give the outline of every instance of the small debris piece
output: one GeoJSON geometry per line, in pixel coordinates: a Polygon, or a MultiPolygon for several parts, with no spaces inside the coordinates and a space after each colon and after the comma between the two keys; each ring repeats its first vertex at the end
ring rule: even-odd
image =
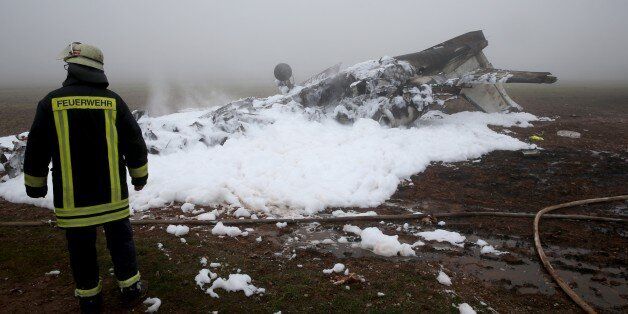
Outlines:
{"type": "Polygon", "coordinates": [[[529,139],[532,141],[544,141],[544,138],[540,136],[535,134],[535,135],[530,136],[529,139]]]}
{"type": "Polygon", "coordinates": [[[570,138],[577,139],[581,137],[581,133],[573,131],[565,130],[559,130],[558,132],[557,130],[557,135],[562,137],[566,137],[570,138]]]}
{"type": "Polygon", "coordinates": [[[354,273],[350,273],[347,275],[340,275],[332,279],[332,283],[335,285],[339,285],[355,283],[360,283],[365,281],[366,280],[362,277],[354,273]]]}
{"type": "Polygon", "coordinates": [[[137,121],[138,120],[145,115],[145,111],[141,110],[134,110],[132,113],[133,118],[137,121]]]}
{"type": "Polygon", "coordinates": [[[540,150],[536,149],[529,149],[527,150],[522,150],[522,152],[523,156],[528,157],[535,157],[540,156],[540,150]]]}

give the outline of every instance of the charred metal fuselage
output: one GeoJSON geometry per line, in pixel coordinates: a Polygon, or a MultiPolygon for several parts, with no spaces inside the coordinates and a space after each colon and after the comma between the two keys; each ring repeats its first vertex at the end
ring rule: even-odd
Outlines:
{"type": "Polygon", "coordinates": [[[474,31],[459,36],[419,52],[394,57],[392,61],[380,59],[381,71],[374,71],[365,76],[360,76],[361,71],[339,71],[339,64],[320,73],[305,82],[302,89],[293,97],[295,101],[307,107],[344,106],[346,110],[339,110],[339,120],[351,120],[349,116],[341,112],[350,111],[360,106],[359,102],[379,97],[386,97],[393,106],[383,106],[372,118],[382,121],[392,126],[404,125],[413,122],[431,104],[443,104],[448,100],[461,96],[479,109],[486,112],[497,112],[521,109],[518,105],[510,98],[503,87],[503,83],[553,83],[557,79],[548,72],[531,72],[494,69],[482,51],[489,44],[481,31],[474,31]],[[417,101],[416,94],[422,94],[427,101],[417,101]],[[428,88],[433,92],[428,95],[423,91],[428,88]]]}

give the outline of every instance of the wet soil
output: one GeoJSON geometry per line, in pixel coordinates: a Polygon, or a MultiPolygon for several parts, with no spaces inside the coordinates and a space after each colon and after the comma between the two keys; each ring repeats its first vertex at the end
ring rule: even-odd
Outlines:
{"type": "MultiPolygon", "coordinates": [[[[415,232],[441,228],[458,232],[468,238],[463,247],[434,242],[415,247],[416,257],[382,257],[352,245],[360,239],[342,232],[342,225],[301,225],[278,229],[275,225],[256,226],[249,236],[233,238],[213,236],[209,227],[193,227],[183,243],[160,227],[139,226],[135,228],[139,259],[144,279],[150,283],[150,296],[161,297],[163,312],[254,311],[361,312],[365,311],[396,312],[456,312],[455,305],[466,302],[480,312],[573,312],[579,310],[554,284],[537,259],[532,240],[532,219],[475,217],[446,220],[443,227],[432,221],[409,221],[405,229],[401,223],[360,223],[359,227],[376,226],[387,234],[398,234],[401,242],[412,243],[422,239],[415,232]],[[202,267],[197,261],[202,257],[223,264],[215,270],[222,278],[239,270],[252,276],[254,285],[266,288],[267,294],[247,298],[240,292],[232,294],[218,289],[219,299],[214,299],[195,286],[194,277],[202,267]],[[339,261],[366,281],[335,285],[341,275],[326,276],[321,271],[339,261]],[[483,239],[505,254],[481,254],[476,239],[483,239]],[[453,279],[452,287],[440,285],[435,278],[441,268],[453,279]],[[349,243],[337,243],[340,236],[347,236],[349,243]],[[329,238],[334,244],[316,243],[329,238]],[[157,243],[163,243],[164,250],[157,249],[157,243]]],[[[381,214],[481,211],[536,212],[544,206],[586,198],[628,194],[628,88],[561,87],[513,88],[510,93],[528,112],[554,120],[535,123],[533,128],[511,128],[511,135],[526,141],[535,134],[545,139],[535,143],[541,148],[539,156],[529,157],[519,152],[494,152],[476,160],[450,164],[434,164],[401,185],[391,199],[377,208],[352,210],[361,211],[374,210],[381,214]],[[556,136],[558,130],[580,131],[582,138],[575,139],[556,136]]],[[[587,302],[603,312],[628,312],[628,234],[626,224],[544,219],[541,224],[541,236],[546,252],[557,271],[587,302]]],[[[43,227],[30,229],[0,228],[0,301],[4,311],[26,312],[34,307],[47,312],[77,311],[76,302],[72,296],[73,287],[62,230],[43,227]],[[43,275],[53,269],[61,270],[59,277],[43,275]]],[[[52,219],[48,210],[0,201],[1,221],[52,219]]],[[[108,311],[119,312],[127,311],[118,302],[114,278],[109,274],[110,262],[101,236],[99,245],[108,311]]],[[[557,212],[626,217],[628,203],[616,202],[561,210],[557,212]]],[[[182,214],[176,205],[163,209],[151,209],[148,214],[154,217],[173,218],[182,214]]],[[[141,313],[145,307],[139,306],[132,310],[141,313]]]]}

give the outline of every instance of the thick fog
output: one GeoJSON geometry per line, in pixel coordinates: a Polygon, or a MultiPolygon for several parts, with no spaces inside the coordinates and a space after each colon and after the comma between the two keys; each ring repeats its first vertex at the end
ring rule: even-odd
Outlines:
{"type": "Polygon", "coordinates": [[[272,83],[272,69],[278,61],[292,64],[297,82],[341,60],[345,65],[385,55],[395,55],[418,51],[468,31],[483,29],[490,46],[484,51],[496,67],[526,70],[551,71],[562,80],[589,80],[602,81],[628,79],[628,18],[628,1],[334,1],[50,1],[2,0],[0,6],[0,86],[55,85],[64,77],[63,63],[55,59],[61,49],[73,40],[96,45],[104,51],[106,71],[111,81],[137,83],[164,80],[182,82],[272,83]]]}

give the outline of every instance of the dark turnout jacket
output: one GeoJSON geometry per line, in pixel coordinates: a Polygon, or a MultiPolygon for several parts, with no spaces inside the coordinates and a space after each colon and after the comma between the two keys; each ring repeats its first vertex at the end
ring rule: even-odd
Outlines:
{"type": "Polygon", "coordinates": [[[39,102],[35,118],[28,137],[24,167],[24,175],[27,194],[32,197],[44,197],[47,192],[47,179],[49,163],[52,159],[52,180],[55,212],[59,226],[64,228],[97,225],[126,218],[130,215],[126,177],[127,166],[134,186],[145,186],[148,177],[147,160],[147,149],[139,127],[126,104],[119,95],[107,89],[108,83],[90,83],[69,75],[62,88],[53,91],[39,102]]]}

